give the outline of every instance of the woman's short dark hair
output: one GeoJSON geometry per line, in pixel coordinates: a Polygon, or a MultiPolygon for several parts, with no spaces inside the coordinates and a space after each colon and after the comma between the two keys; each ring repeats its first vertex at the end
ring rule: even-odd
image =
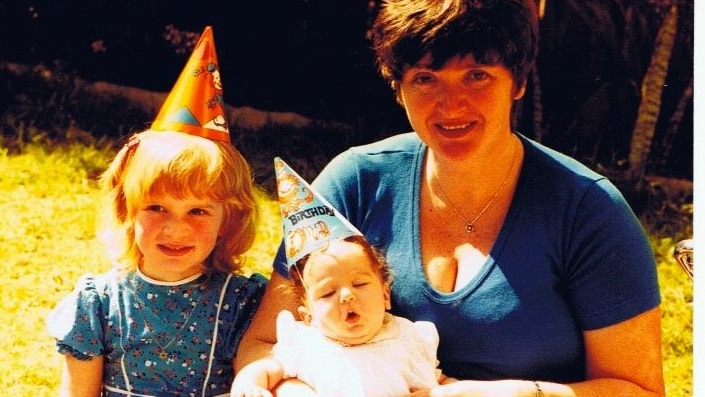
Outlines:
{"type": "Polygon", "coordinates": [[[536,57],[538,46],[538,19],[534,0],[385,0],[372,28],[372,39],[379,69],[383,77],[390,82],[401,80],[405,69],[416,64],[428,53],[432,58],[431,69],[439,69],[450,59],[458,55],[462,56],[471,55],[479,62],[485,64],[502,64],[512,71],[515,83],[519,86],[525,81],[536,57]]]}

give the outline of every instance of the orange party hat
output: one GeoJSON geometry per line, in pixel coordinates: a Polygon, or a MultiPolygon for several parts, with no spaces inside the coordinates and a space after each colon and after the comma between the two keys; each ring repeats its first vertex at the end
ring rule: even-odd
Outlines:
{"type": "Polygon", "coordinates": [[[151,129],[157,131],[177,131],[218,141],[230,142],[228,123],[224,108],[222,84],[216,51],[212,27],[207,26],[196,45],[189,59],[152,125],[151,129]]]}

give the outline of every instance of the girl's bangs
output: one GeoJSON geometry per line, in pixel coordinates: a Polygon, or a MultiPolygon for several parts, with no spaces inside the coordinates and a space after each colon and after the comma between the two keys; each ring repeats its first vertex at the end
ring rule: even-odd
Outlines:
{"type": "Polygon", "coordinates": [[[184,151],[176,157],[166,155],[162,152],[157,155],[150,155],[149,151],[140,156],[135,156],[132,160],[133,164],[125,178],[124,187],[133,187],[129,192],[126,188],[125,195],[129,202],[138,203],[151,196],[170,195],[179,198],[185,198],[191,195],[200,198],[206,197],[221,201],[228,197],[227,187],[221,182],[223,169],[222,159],[217,154],[195,149],[194,150],[184,151]]]}

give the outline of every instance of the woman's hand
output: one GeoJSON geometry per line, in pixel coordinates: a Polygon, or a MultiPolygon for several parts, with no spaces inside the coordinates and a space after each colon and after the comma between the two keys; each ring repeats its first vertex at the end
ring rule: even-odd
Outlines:
{"type": "Polygon", "coordinates": [[[408,397],[525,397],[534,397],[536,394],[536,388],[533,382],[522,380],[477,381],[465,380],[440,385],[430,390],[422,390],[411,393],[408,397]]]}

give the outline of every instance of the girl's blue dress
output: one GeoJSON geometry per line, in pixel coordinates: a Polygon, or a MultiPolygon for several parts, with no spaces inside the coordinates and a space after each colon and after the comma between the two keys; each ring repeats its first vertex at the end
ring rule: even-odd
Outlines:
{"type": "Polygon", "coordinates": [[[121,275],[114,270],[98,276],[90,275],[83,276],[77,286],[47,317],[48,332],[57,340],[57,351],[84,360],[100,355],[104,356],[103,396],[215,396],[228,394],[234,377],[233,362],[241,337],[249,324],[260,302],[267,279],[258,273],[248,277],[228,274],[198,275],[172,284],[150,279],[138,271],[121,275]]]}

